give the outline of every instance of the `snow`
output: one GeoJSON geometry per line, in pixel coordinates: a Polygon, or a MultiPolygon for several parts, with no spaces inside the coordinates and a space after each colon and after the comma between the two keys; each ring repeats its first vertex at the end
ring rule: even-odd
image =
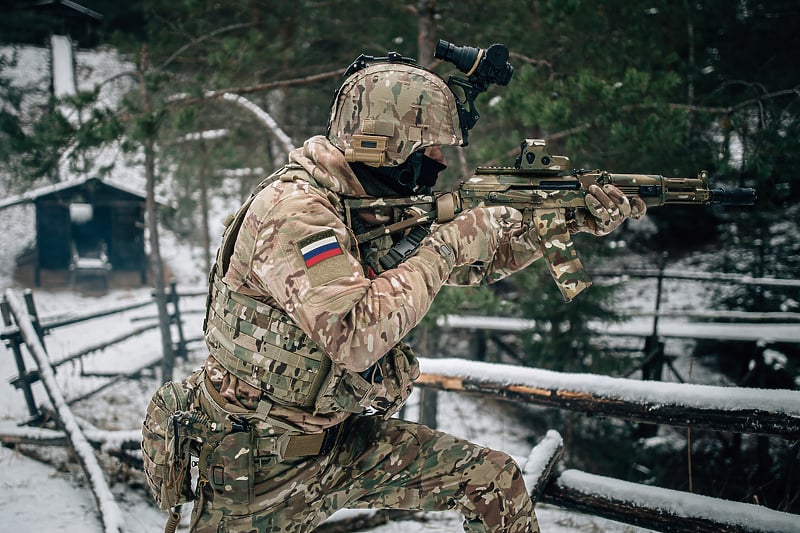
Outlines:
{"type": "Polygon", "coordinates": [[[552,459],[559,450],[563,448],[563,439],[557,431],[550,429],[540,443],[531,450],[526,462],[522,465],[522,469],[526,487],[530,490],[533,490],[546,473],[548,467],[552,459]]]}
{"type": "MultiPolygon", "coordinates": [[[[48,385],[47,389],[50,400],[57,414],[59,422],[69,437],[72,451],[79,457],[84,470],[89,478],[100,509],[106,533],[121,533],[124,523],[118,506],[105,480],[104,474],[95,456],[92,448],[81,431],[56,382],[53,370],[50,366],[47,353],[39,340],[36,330],[30,320],[20,319],[17,322],[25,341],[37,363],[41,380],[48,385]]],[[[15,317],[25,316],[25,304],[13,290],[7,290],[5,295],[15,317]]]]}
{"type": "Polygon", "coordinates": [[[53,71],[53,91],[56,98],[75,95],[76,91],[75,73],[74,71],[72,43],[69,37],[61,35],[53,35],[51,39],[53,71]]]}
{"type": "Polygon", "coordinates": [[[586,495],[629,502],[634,506],[644,507],[684,517],[698,517],[733,526],[744,527],[748,531],[776,531],[788,533],[796,533],[798,529],[798,516],[775,511],[760,506],[732,502],[706,496],[615,480],[598,476],[575,470],[566,470],[559,476],[557,484],[562,487],[567,487],[581,492],[586,495]]]}
{"type": "Polygon", "coordinates": [[[435,374],[447,377],[466,378],[481,382],[505,385],[522,385],[533,389],[562,390],[595,394],[606,398],[655,405],[684,405],[688,407],[734,411],[753,409],[776,412],[800,418],[800,391],[755,389],[633,380],[589,374],[563,373],[534,368],[446,358],[438,359],[420,358],[421,373],[435,374]]]}

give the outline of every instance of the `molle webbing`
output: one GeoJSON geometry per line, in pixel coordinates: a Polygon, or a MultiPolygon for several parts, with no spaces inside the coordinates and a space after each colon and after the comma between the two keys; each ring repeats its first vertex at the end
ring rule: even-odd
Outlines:
{"type": "Polygon", "coordinates": [[[281,311],[247,296],[232,291],[215,275],[210,288],[213,294],[208,312],[206,338],[211,354],[223,367],[241,380],[268,393],[273,401],[281,405],[309,407],[313,406],[320,389],[331,368],[331,361],[303,331],[292,323],[289,317],[281,311]]]}

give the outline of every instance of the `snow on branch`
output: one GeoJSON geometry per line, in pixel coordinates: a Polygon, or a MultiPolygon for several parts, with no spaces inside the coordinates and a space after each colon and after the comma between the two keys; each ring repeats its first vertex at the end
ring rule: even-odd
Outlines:
{"type": "Polygon", "coordinates": [[[222,95],[222,99],[228,101],[232,102],[254,113],[257,117],[273,134],[283,146],[284,150],[287,154],[295,148],[290,138],[278,125],[271,115],[251,101],[240,95],[232,93],[226,93],[222,95]]]}

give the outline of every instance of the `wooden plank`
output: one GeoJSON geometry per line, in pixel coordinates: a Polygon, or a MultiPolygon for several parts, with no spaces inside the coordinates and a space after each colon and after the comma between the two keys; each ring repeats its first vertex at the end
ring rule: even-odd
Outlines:
{"type": "Polygon", "coordinates": [[[534,502],[539,500],[555,468],[563,454],[563,440],[560,434],[554,430],[549,430],[543,439],[532,449],[522,470],[527,488],[534,502]]]}
{"type": "MultiPolygon", "coordinates": [[[[800,342],[800,330],[796,323],[737,323],[673,320],[664,320],[658,322],[658,336],[670,338],[728,340],[745,341],[786,342],[794,343],[800,342]]],[[[437,325],[444,328],[515,332],[530,330],[536,326],[536,322],[530,319],[500,317],[447,315],[437,319],[437,325]]],[[[636,315],[632,318],[620,323],[610,323],[598,320],[589,322],[589,328],[598,335],[645,337],[652,334],[653,321],[644,316],[636,315]]]]}

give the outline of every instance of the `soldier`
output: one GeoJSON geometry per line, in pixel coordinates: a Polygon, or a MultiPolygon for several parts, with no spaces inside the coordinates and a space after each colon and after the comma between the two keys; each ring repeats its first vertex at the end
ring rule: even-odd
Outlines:
{"type": "MultiPolygon", "coordinates": [[[[429,192],[444,164],[439,146],[464,144],[456,96],[440,77],[409,60],[397,57],[362,60],[350,67],[333,103],[326,136],[314,136],[289,155],[289,163],[264,181],[228,224],[211,277],[205,333],[209,354],[204,366],[177,388],[155,395],[145,422],[145,464],[165,467],[162,475],[150,468],[148,480],[157,494],[177,487],[186,497],[160,499],[163,508],[195,497],[192,532],[306,532],[340,508],[387,508],[459,511],[468,532],[538,532],[537,519],[518,466],[509,455],[392,416],[407,398],[420,371],[413,353],[401,340],[420,322],[443,284],[469,285],[501,279],[543,256],[538,230],[523,223],[520,212],[506,207],[478,207],[434,228],[415,242],[416,252],[388,269],[380,260],[397,242],[388,235],[359,244],[354,235],[409,215],[393,207],[351,211],[345,209],[343,199],[412,195],[429,192]],[[199,481],[193,497],[174,462],[188,439],[199,463],[199,481]],[[190,422],[205,421],[199,437],[182,439],[180,422],[172,430],[170,415],[185,408],[199,413],[190,422]],[[160,430],[161,451],[148,444],[160,430]]],[[[644,215],[644,203],[631,204],[618,189],[593,187],[585,209],[578,209],[570,222],[570,230],[605,235],[628,218],[644,215]]]]}

